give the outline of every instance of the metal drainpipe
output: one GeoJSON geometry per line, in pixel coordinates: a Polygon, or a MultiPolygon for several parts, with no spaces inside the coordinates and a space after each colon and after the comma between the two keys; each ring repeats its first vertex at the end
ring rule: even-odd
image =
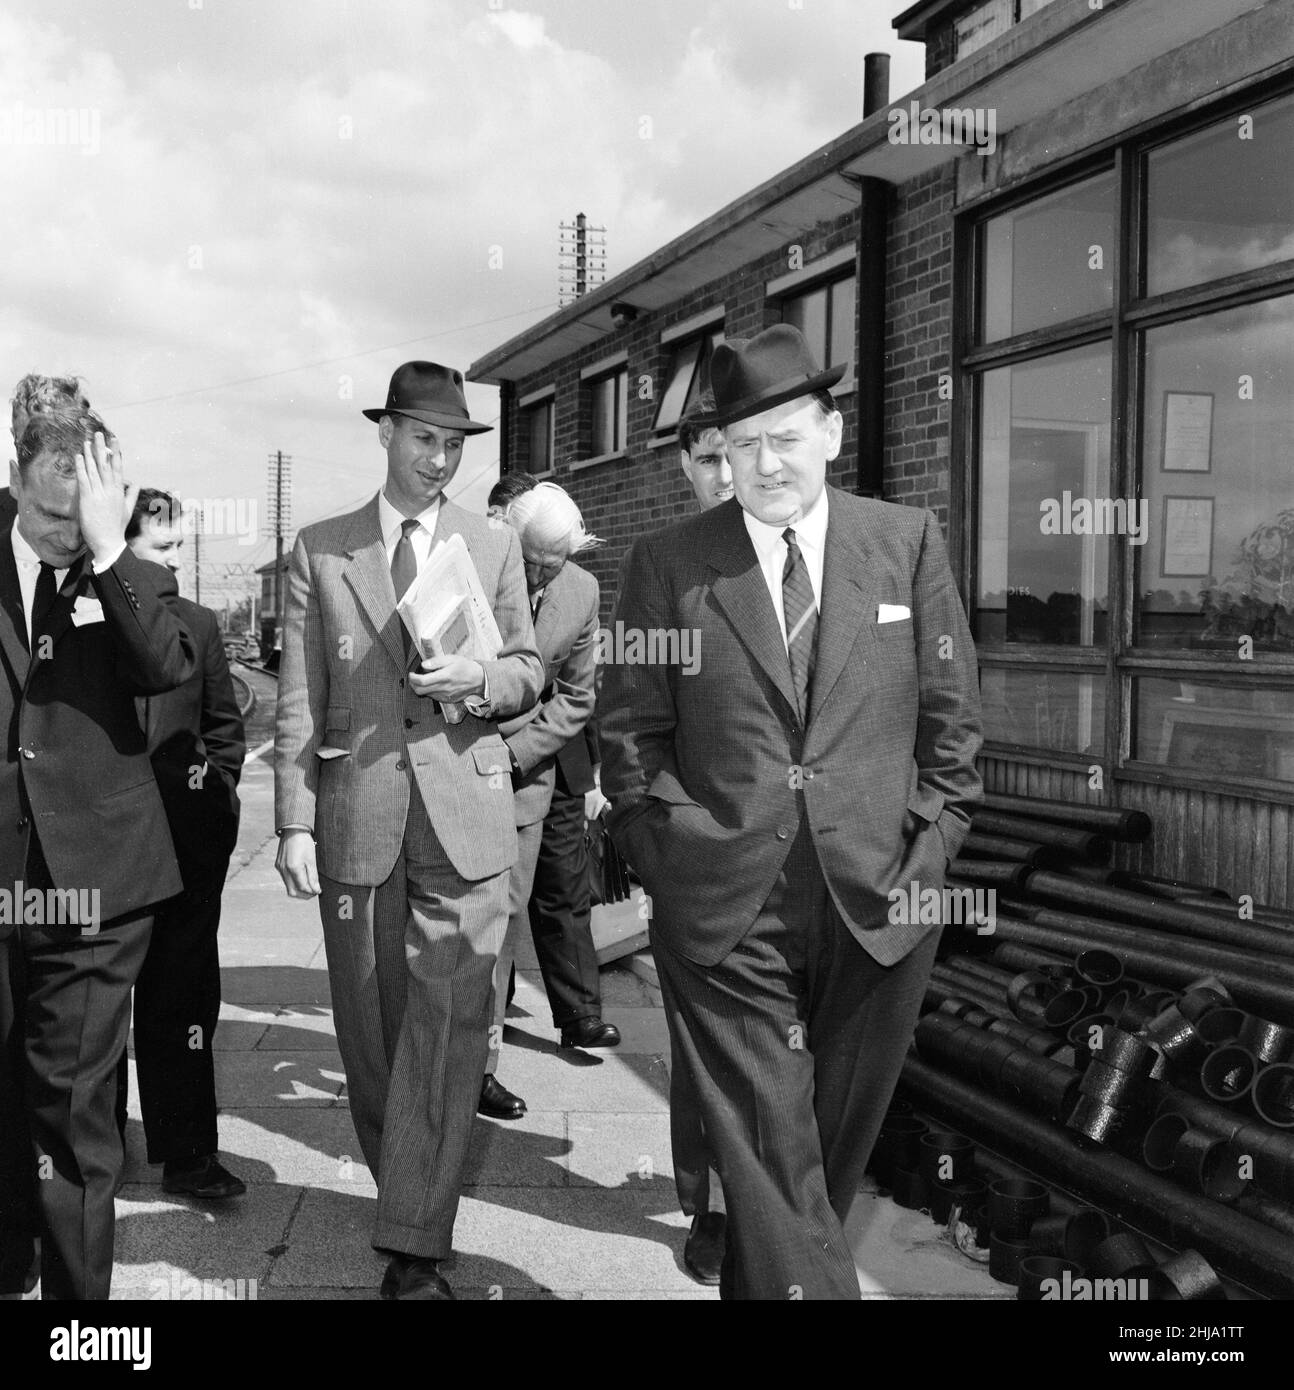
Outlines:
{"type": "MultiPolygon", "coordinates": [[[[884,421],[885,263],[890,186],[886,181],[866,176],[858,179],[860,200],[856,273],[857,299],[857,337],[855,357],[857,411],[857,473],[855,490],[858,495],[881,497],[883,481],[884,421]]],[[[889,54],[872,53],[865,55],[863,119],[889,105],[889,54]]]]}

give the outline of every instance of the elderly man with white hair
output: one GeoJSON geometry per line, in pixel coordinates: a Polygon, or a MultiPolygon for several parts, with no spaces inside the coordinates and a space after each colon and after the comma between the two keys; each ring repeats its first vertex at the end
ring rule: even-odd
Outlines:
{"type": "Polygon", "coordinates": [[[584,772],[591,788],[591,761],[585,740],[595,701],[595,671],[598,647],[599,584],[595,578],[569,558],[602,543],[586,532],[579,508],[561,487],[545,481],[519,492],[514,474],[500,481],[489,499],[520,537],[537,645],[545,666],[545,684],[538,703],[525,713],[499,722],[511,758],[519,852],[510,875],[510,922],[494,975],[494,1018],[478,1113],[500,1119],[518,1119],[525,1113],[525,1102],[497,1080],[509,980],[520,932],[529,919],[556,1026],[564,1047],[611,1047],[621,1041],[617,1028],[602,1021],[596,958],[589,928],[588,872],[584,849],[584,772]],[[543,882],[536,885],[537,862],[543,882]]]}

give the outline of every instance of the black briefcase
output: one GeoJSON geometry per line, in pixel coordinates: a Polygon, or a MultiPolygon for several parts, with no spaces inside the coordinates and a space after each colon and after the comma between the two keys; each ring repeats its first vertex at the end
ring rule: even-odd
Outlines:
{"type": "Polygon", "coordinates": [[[608,830],[605,809],[599,816],[585,823],[585,842],[589,867],[590,896],[592,905],[613,904],[628,900],[631,895],[629,871],[608,830]]]}

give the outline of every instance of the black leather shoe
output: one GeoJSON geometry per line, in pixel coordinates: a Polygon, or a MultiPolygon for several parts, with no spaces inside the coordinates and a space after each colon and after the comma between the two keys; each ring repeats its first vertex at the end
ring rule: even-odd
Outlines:
{"type": "Polygon", "coordinates": [[[698,1282],[707,1285],[718,1285],[726,1244],[726,1216],[722,1213],[702,1212],[695,1216],[684,1249],[684,1263],[687,1270],[698,1282]]]}
{"type": "Polygon", "coordinates": [[[526,1104],[522,1099],[502,1086],[493,1075],[486,1075],[483,1081],[478,1109],[478,1113],[493,1118],[509,1120],[520,1119],[526,1112],[526,1104]]]}
{"type": "Polygon", "coordinates": [[[379,1290],[379,1296],[384,1300],[415,1301],[457,1301],[450,1286],[438,1269],[438,1259],[397,1254],[391,1259],[379,1290]]]}
{"type": "Polygon", "coordinates": [[[452,1289],[438,1268],[438,1261],[430,1258],[414,1257],[408,1259],[395,1298],[401,1301],[456,1301],[452,1289]]]}
{"type": "Polygon", "coordinates": [[[561,1028],[561,1048],[610,1048],[618,1046],[622,1040],[617,1026],[604,1022],[599,1016],[587,1016],[561,1028]]]}
{"type": "Polygon", "coordinates": [[[213,1154],[200,1159],[165,1163],[163,1174],[163,1192],[182,1194],[205,1200],[225,1199],[243,1195],[246,1191],[246,1184],[226,1169],[213,1154]]]}
{"type": "Polygon", "coordinates": [[[379,1288],[379,1297],[384,1300],[392,1300],[396,1298],[402,1276],[408,1257],[400,1255],[393,1255],[388,1265],[379,1288]]]}

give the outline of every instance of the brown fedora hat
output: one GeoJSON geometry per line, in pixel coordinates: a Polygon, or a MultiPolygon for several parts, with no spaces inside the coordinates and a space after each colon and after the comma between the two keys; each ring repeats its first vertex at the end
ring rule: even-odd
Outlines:
{"type": "Polygon", "coordinates": [[[715,350],[711,367],[711,383],[715,399],[714,425],[728,425],[791,400],[831,387],[844,376],[844,365],[821,370],[800,330],[788,324],[776,324],[746,341],[720,344],[715,350]]]}
{"type": "Polygon", "coordinates": [[[362,414],[369,419],[377,422],[385,415],[402,415],[467,434],[487,432],[493,427],[472,421],[465,400],[463,375],[457,370],[426,361],[413,361],[400,365],[391,378],[386,405],[381,408],[363,409],[362,414]]]}

